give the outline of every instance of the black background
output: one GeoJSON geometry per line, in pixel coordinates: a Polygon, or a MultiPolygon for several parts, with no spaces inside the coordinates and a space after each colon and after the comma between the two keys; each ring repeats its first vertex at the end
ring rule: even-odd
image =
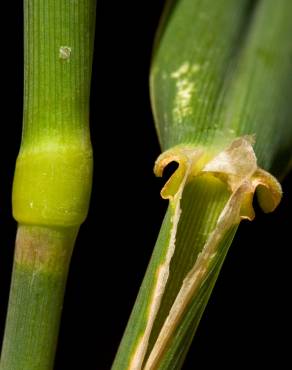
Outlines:
{"type": "MultiPolygon", "coordinates": [[[[74,252],[66,291],[55,370],[62,370],[74,368],[98,370],[109,369],[132,307],[160,227],[167,203],[158,197],[163,180],[156,179],[152,172],[152,166],[159,152],[148,95],[148,76],[152,42],[162,6],[163,0],[142,1],[97,1],[97,20],[91,104],[91,127],[95,158],[95,172],[91,206],[86,223],[82,226],[74,252]]],[[[285,336],[291,332],[291,304],[289,298],[291,291],[291,239],[288,234],[291,228],[292,210],[292,175],[283,182],[284,200],[276,212],[270,215],[264,215],[257,209],[257,217],[253,223],[243,222],[229,253],[187,359],[184,369],[210,368],[214,366],[235,368],[242,367],[266,366],[276,362],[274,368],[281,369],[287,368],[289,341],[285,336]]],[[[1,93],[0,198],[0,328],[3,333],[12,262],[16,225],[11,216],[11,189],[15,161],[20,143],[22,112],[23,49],[22,40],[22,1],[1,3],[1,93]]]]}

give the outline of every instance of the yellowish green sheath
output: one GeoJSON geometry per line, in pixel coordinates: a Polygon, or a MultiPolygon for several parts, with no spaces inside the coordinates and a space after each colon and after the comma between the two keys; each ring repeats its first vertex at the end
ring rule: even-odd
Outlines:
{"type": "Polygon", "coordinates": [[[63,296],[71,254],[80,225],[86,218],[90,197],[92,177],[92,151],[89,130],[89,101],[95,18],[95,0],[24,0],[25,45],[25,76],[23,134],[19,155],[17,159],[13,189],[13,214],[18,223],[13,273],[7,318],[0,365],[0,370],[48,370],[53,368],[63,296]]]}
{"type": "Polygon", "coordinates": [[[258,1],[254,9],[250,1],[208,0],[179,0],[168,2],[156,40],[151,71],[151,94],[156,126],[163,152],[156,162],[154,172],[160,177],[164,168],[172,161],[178,162],[178,167],[161,191],[162,198],[169,199],[169,206],[148,268],[113,366],[114,370],[165,369],[180,369],[214,285],[227,252],[241,219],[254,219],[252,200],[256,190],[260,206],[266,212],[274,211],[282,196],[280,184],[267,170],[279,176],[285,172],[292,155],[292,107],[290,103],[292,92],[292,46],[290,38],[292,31],[292,3],[288,0],[273,1],[269,0],[258,1]]]}

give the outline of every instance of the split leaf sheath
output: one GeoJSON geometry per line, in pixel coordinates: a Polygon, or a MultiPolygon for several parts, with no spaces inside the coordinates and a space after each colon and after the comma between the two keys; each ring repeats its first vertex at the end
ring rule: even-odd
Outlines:
{"type": "Polygon", "coordinates": [[[286,170],[292,154],[292,107],[290,103],[292,92],[292,46],[290,38],[292,27],[290,19],[292,5],[289,0],[274,1],[266,0],[257,2],[220,0],[215,2],[187,0],[169,1],[159,28],[155,44],[150,79],[152,103],[157,131],[163,152],[155,166],[156,175],[161,175],[164,167],[172,161],[178,162],[179,166],[162,191],[162,197],[169,199],[169,206],[148,268],[112,369],[180,369],[241,218],[253,219],[254,214],[251,203],[256,189],[259,202],[265,212],[273,211],[281,199],[281,187],[275,178],[266,171],[271,171],[279,176],[286,170]]]}

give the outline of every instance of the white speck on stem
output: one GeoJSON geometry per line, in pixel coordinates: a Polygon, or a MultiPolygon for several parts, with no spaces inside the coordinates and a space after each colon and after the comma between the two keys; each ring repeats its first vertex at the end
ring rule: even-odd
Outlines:
{"type": "Polygon", "coordinates": [[[68,46],[61,46],[59,49],[59,58],[63,60],[67,60],[70,59],[72,49],[68,46]]]}

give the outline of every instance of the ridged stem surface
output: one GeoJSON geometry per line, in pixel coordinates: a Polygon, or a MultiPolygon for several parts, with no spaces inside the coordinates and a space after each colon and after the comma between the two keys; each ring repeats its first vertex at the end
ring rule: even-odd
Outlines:
{"type": "Polygon", "coordinates": [[[95,0],[24,0],[24,7],[24,102],[22,142],[16,165],[13,189],[13,216],[19,223],[18,228],[11,289],[0,366],[0,370],[51,370],[53,366],[61,311],[70,258],[79,227],[87,215],[91,189],[93,160],[89,129],[89,101],[95,18],[95,0]]]}

